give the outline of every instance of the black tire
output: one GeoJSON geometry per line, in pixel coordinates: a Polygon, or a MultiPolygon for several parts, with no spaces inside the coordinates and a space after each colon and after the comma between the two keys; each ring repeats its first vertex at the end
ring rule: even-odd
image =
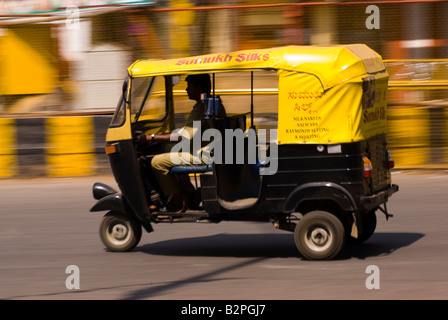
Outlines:
{"type": "Polygon", "coordinates": [[[142,233],[142,228],[133,218],[120,213],[110,212],[104,216],[100,226],[100,238],[103,243],[110,251],[117,252],[123,252],[130,251],[135,248],[141,239],[142,233]]]}
{"type": "Polygon", "coordinates": [[[372,236],[375,231],[377,224],[377,219],[375,211],[368,211],[370,212],[366,212],[362,219],[362,223],[363,231],[359,234],[357,238],[350,237],[349,239],[350,243],[359,244],[367,240],[372,236]]]}
{"type": "Polygon", "coordinates": [[[300,253],[306,258],[310,260],[330,260],[340,253],[345,243],[345,231],[342,223],[337,217],[330,213],[322,211],[315,211],[307,214],[300,220],[296,226],[294,234],[295,243],[300,253]]]}

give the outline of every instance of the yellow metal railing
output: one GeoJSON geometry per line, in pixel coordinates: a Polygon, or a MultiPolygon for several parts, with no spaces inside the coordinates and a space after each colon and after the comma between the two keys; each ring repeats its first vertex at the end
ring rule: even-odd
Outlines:
{"type": "Polygon", "coordinates": [[[390,80],[388,88],[390,90],[448,90],[448,80],[414,80],[398,81],[390,80]]]}
{"type": "Polygon", "coordinates": [[[397,169],[411,168],[416,169],[433,168],[444,169],[448,168],[448,59],[409,59],[405,60],[384,60],[385,64],[390,76],[389,83],[390,97],[388,103],[388,141],[397,169]]]}
{"type": "Polygon", "coordinates": [[[389,84],[389,90],[448,90],[448,59],[409,59],[399,60],[391,59],[389,60],[383,60],[390,75],[389,84]]]}

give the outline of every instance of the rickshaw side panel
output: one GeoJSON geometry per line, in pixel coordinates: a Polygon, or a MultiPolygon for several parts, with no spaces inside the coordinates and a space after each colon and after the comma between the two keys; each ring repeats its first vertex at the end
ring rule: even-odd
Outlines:
{"type": "Polygon", "coordinates": [[[357,195],[365,193],[365,185],[363,179],[363,167],[360,143],[347,143],[349,144],[327,145],[295,144],[279,145],[278,171],[275,175],[263,177],[263,195],[266,202],[276,202],[275,211],[289,213],[295,210],[302,200],[323,199],[325,194],[328,199],[334,198],[336,202],[342,201],[343,207],[350,208],[356,207],[356,201],[352,200],[357,195]],[[322,189],[316,187],[320,185],[327,191],[323,194],[315,194],[322,189]],[[302,193],[296,193],[297,197],[291,195],[302,187],[302,193]],[[344,191],[337,194],[334,190],[342,188],[344,191]],[[343,194],[351,195],[344,198],[339,198],[343,194]],[[325,186],[332,183],[332,187],[325,186]],[[309,196],[305,198],[301,198],[305,195],[309,196]],[[310,194],[311,190],[314,195],[310,194]]]}
{"type": "Polygon", "coordinates": [[[323,201],[320,205],[325,206],[324,201],[329,200],[338,206],[338,210],[349,212],[365,209],[361,200],[363,198],[388,189],[391,183],[390,172],[387,167],[385,135],[375,137],[366,141],[333,145],[315,144],[289,144],[279,145],[278,152],[278,170],[275,174],[262,176],[262,183],[260,199],[256,205],[246,210],[232,211],[225,210],[218,205],[216,194],[216,177],[210,173],[201,175],[201,183],[204,209],[213,214],[219,214],[226,213],[229,219],[235,219],[234,215],[241,214],[254,220],[267,220],[271,214],[287,214],[301,209],[306,211],[308,208],[300,208],[300,204],[306,201],[323,201]],[[371,179],[365,178],[363,156],[372,156],[374,168],[371,179]],[[371,154],[373,149],[376,154],[371,154]]]}

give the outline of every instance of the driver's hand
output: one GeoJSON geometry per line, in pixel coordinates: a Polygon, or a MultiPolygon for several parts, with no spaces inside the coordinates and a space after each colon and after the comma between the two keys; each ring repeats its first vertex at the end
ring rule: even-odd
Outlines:
{"type": "Polygon", "coordinates": [[[148,140],[147,141],[147,137],[146,134],[142,134],[138,136],[137,135],[136,141],[138,145],[142,145],[146,144],[148,140]]]}

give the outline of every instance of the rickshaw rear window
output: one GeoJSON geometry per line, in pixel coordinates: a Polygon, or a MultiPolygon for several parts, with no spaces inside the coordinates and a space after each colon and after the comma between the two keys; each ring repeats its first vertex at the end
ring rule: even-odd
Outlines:
{"type": "MultiPolygon", "coordinates": [[[[275,71],[267,70],[255,70],[253,71],[240,71],[218,72],[214,74],[210,73],[211,80],[215,87],[215,95],[220,96],[228,116],[240,114],[247,114],[247,127],[250,127],[250,120],[251,102],[253,102],[255,118],[258,120],[253,122],[257,129],[262,128],[277,128],[278,88],[277,75],[275,71]],[[253,90],[253,95],[250,94],[253,90]]],[[[185,80],[186,75],[183,75],[179,84],[173,86],[174,104],[175,113],[188,115],[195,103],[189,100],[185,89],[187,84],[185,80]]]]}
{"type": "MultiPolygon", "coordinates": [[[[277,73],[272,70],[255,70],[253,71],[235,72],[215,73],[215,80],[216,94],[220,95],[222,99],[228,115],[231,116],[236,114],[247,113],[251,112],[251,104],[253,104],[254,117],[253,122],[256,129],[272,129],[277,128],[278,96],[278,84],[277,73]]],[[[250,127],[250,116],[248,113],[247,118],[247,127],[250,127]]]]}

